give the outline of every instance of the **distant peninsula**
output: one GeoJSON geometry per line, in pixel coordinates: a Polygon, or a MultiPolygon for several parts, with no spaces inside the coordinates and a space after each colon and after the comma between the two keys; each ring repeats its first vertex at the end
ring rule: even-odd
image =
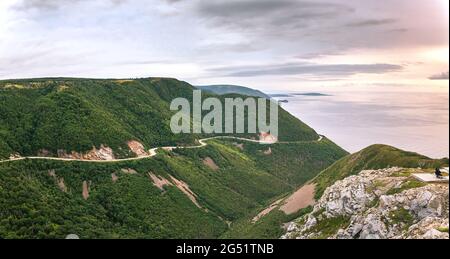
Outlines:
{"type": "Polygon", "coordinates": [[[328,94],[318,93],[295,93],[291,95],[298,96],[325,96],[323,97],[328,96],[332,96],[328,94]]]}

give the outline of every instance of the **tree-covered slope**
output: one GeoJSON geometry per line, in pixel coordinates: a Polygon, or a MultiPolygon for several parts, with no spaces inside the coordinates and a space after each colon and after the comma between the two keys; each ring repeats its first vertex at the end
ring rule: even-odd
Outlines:
{"type": "Polygon", "coordinates": [[[270,99],[270,96],[269,96],[262,92],[257,90],[246,87],[233,85],[210,85],[208,86],[196,86],[196,88],[216,94],[220,95],[233,94],[238,94],[248,96],[258,97],[263,98],[270,99]]]}
{"type": "MultiPolygon", "coordinates": [[[[311,179],[347,153],[326,138],[321,141],[315,131],[284,110],[279,109],[279,139],[282,143],[264,145],[236,139],[208,141],[208,145],[202,148],[161,151],[155,157],[138,160],[102,163],[26,159],[19,161],[0,162],[0,238],[62,238],[73,233],[85,238],[225,238],[231,224],[248,218],[267,207],[276,199],[285,195],[311,179]]],[[[0,81],[0,161],[15,153],[25,156],[33,156],[46,151],[49,156],[57,156],[60,150],[82,152],[104,145],[113,148],[116,158],[135,156],[130,152],[127,142],[133,140],[142,143],[147,149],[151,147],[198,144],[198,140],[210,136],[202,134],[172,134],[169,124],[173,113],[169,108],[172,100],[180,96],[192,100],[194,86],[172,79],[153,78],[130,80],[106,80],[54,78],[43,79],[0,81]]],[[[234,94],[220,96],[205,93],[203,98],[216,97],[223,102],[225,98],[248,98],[234,94]]],[[[278,225],[268,225],[268,231],[279,232],[278,225]]],[[[256,134],[245,134],[239,137],[258,139],[256,134]]],[[[243,232],[236,237],[246,237],[243,232]]]]}
{"type": "MultiPolygon", "coordinates": [[[[392,167],[415,168],[419,167],[433,171],[433,168],[448,165],[448,159],[434,160],[418,154],[404,151],[389,146],[381,145],[373,145],[357,153],[345,156],[319,174],[312,182],[315,186],[315,197],[317,201],[320,198],[326,188],[351,175],[357,174],[363,170],[382,169],[392,167]]],[[[287,215],[282,211],[278,209],[274,209],[266,215],[262,217],[256,222],[252,219],[261,212],[261,210],[252,212],[252,214],[233,223],[230,229],[221,236],[224,238],[246,238],[250,239],[271,238],[278,238],[285,232],[283,226],[307,213],[311,212],[312,207],[306,207],[293,214],[287,215]]],[[[272,163],[278,167],[284,163],[272,163]]],[[[290,174],[282,174],[287,178],[290,174]]]]}
{"type": "MultiPolygon", "coordinates": [[[[37,160],[28,160],[0,163],[0,238],[63,238],[69,234],[76,234],[83,238],[218,238],[228,231],[228,225],[266,207],[275,199],[295,189],[346,153],[330,142],[297,143],[286,146],[279,144],[266,146],[247,142],[213,140],[205,148],[176,150],[171,152],[161,151],[155,158],[115,163],[92,163],[37,160]],[[269,162],[281,158],[291,163],[282,162],[282,168],[269,162]],[[271,147],[271,153],[263,153],[271,147]]],[[[274,226],[276,232],[279,226],[274,226]]]]}
{"type": "MultiPolygon", "coordinates": [[[[180,96],[192,101],[194,87],[186,83],[173,79],[153,78],[130,80],[103,80],[59,78],[0,81],[0,158],[7,158],[13,153],[18,153],[23,156],[35,155],[43,151],[55,157],[59,149],[69,152],[74,151],[83,153],[91,150],[94,146],[98,148],[102,145],[111,147],[117,157],[126,157],[133,156],[126,145],[128,141],[133,140],[142,143],[146,148],[173,145],[191,144],[201,137],[197,134],[173,134],[170,128],[170,119],[175,112],[169,110],[171,101],[180,96]]],[[[285,111],[280,109],[279,116],[280,140],[314,140],[318,138],[317,133],[312,129],[285,111]]],[[[204,98],[215,95],[205,93],[204,98]]],[[[222,101],[227,96],[221,96],[222,101]]]]}
{"type": "Polygon", "coordinates": [[[343,179],[349,176],[357,174],[363,170],[371,170],[382,169],[392,167],[415,168],[434,168],[443,166],[449,163],[448,158],[439,160],[431,159],[425,156],[416,153],[404,151],[387,145],[373,145],[356,153],[347,156],[338,161],[318,175],[313,181],[316,185],[316,199],[320,198],[326,188],[338,181],[343,179]]]}

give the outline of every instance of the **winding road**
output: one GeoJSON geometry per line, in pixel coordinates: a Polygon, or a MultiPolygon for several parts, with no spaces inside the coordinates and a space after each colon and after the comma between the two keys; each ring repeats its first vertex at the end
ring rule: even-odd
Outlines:
{"type": "Polygon", "coordinates": [[[1,160],[0,164],[10,162],[20,161],[29,159],[30,160],[46,160],[74,162],[97,163],[113,163],[118,162],[133,161],[151,158],[157,155],[157,151],[161,149],[163,150],[170,151],[178,149],[192,149],[201,148],[207,146],[207,141],[217,139],[231,139],[254,143],[265,144],[281,144],[304,143],[319,142],[323,140],[325,136],[319,135],[319,139],[315,141],[310,141],[276,142],[272,142],[257,140],[243,138],[230,136],[220,136],[202,139],[199,140],[200,145],[194,146],[186,146],[188,147],[180,146],[164,147],[154,148],[149,150],[149,155],[132,158],[117,159],[107,160],[92,160],[74,159],[66,158],[48,157],[44,157],[30,156],[26,157],[14,158],[6,160],[1,160]]]}

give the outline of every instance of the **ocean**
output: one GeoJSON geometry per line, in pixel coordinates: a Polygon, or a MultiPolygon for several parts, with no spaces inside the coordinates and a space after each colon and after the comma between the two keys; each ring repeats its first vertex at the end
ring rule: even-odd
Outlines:
{"type": "Polygon", "coordinates": [[[449,157],[449,92],[417,92],[347,91],[321,91],[319,95],[315,94],[303,95],[292,95],[288,97],[278,97],[274,99],[289,101],[281,104],[285,109],[312,127],[321,134],[326,136],[348,151],[353,153],[373,144],[386,144],[406,150],[416,152],[434,158],[449,157]]]}

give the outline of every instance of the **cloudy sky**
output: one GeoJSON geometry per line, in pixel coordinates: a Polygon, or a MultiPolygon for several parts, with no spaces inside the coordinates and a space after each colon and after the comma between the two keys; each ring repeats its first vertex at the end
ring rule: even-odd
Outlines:
{"type": "Polygon", "coordinates": [[[149,77],[155,76],[174,77],[195,84],[238,84],[266,90],[281,89],[295,90],[304,87],[401,87],[405,89],[422,88],[444,91],[448,91],[449,63],[449,11],[448,0],[246,0],[8,0],[0,0],[0,79],[60,76],[108,78],[149,77]]]}

